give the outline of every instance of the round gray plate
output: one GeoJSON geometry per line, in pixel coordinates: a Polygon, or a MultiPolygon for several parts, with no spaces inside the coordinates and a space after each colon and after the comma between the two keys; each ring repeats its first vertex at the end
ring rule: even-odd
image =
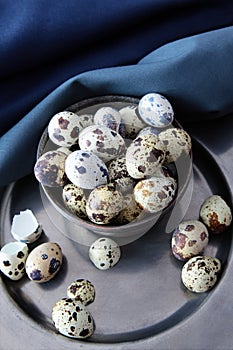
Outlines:
{"type": "MultiPolygon", "coordinates": [[[[10,232],[12,217],[21,210],[31,209],[43,227],[43,233],[40,240],[30,245],[30,249],[45,241],[53,241],[59,243],[63,250],[64,258],[62,268],[56,277],[48,283],[38,284],[29,280],[26,276],[21,281],[11,281],[2,275],[1,292],[1,337],[2,349],[36,349],[71,349],[154,349],[158,339],[165,334],[169,335],[177,328],[189,322],[201,310],[206,308],[221,285],[227,272],[231,252],[232,236],[232,228],[220,236],[212,236],[204,254],[218,257],[222,261],[223,273],[219,282],[212,291],[199,295],[187,291],[181,283],[180,274],[183,263],[173,257],[170,247],[171,233],[165,233],[168,220],[166,216],[144,236],[132,243],[122,247],[122,257],[118,264],[110,270],[104,271],[97,270],[88,259],[88,248],[70,240],[59,232],[46,214],[40,197],[39,186],[33,175],[24,178],[4,189],[2,196],[0,229],[1,235],[1,246],[13,240],[10,232]],[[57,333],[51,321],[51,310],[56,301],[66,296],[66,290],[69,284],[80,277],[90,280],[94,284],[96,291],[96,299],[88,308],[94,317],[96,329],[93,337],[85,341],[74,340],[63,336],[57,333]]],[[[190,204],[184,219],[198,219],[200,207],[205,198],[212,194],[219,194],[230,204],[231,194],[226,180],[220,169],[208,151],[194,139],[193,144],[194,168],[194,188],[190,204]]],[[[186,349],[195,348],[187,345],[186,349]]],[[[165,344],[161,349],[167,349],[165,344]]]]}

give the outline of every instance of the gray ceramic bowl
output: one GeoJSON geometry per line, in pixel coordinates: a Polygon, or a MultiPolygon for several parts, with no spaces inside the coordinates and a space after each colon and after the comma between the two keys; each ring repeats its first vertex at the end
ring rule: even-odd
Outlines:
{"type": "MultiPolygon", "coordinates": [[[[192,155],[186,157],[182,157],[180,161],[175,163],[176,173],[178,181],[178,189],[175,199],[163,210],[154,214],[146,214],[132,222],[124,225],[99,225],[80,218],[71,213],[64,204],[62,198],[62,188],[57,188],[47,187],[40,184],[40,191],[44,207],[51,220],[58,230],[69,238],[81,244],[89,246],[97,239],[102,236],[111,238],[116,241],[120,245],[124,245],[134,241],[149,231],[152,227],[156,228],[156,222],[166,216],[168,222],[167,231],[172,231],[184,216],[188,206],[192,190],[192,155]]],[[[92,114],[101,107],[106,106],[111,106],[117,109],[123,108],[128,105],[137,105],[139,100],[137,98],[121,96],[102,96],[81,101],[65,109],[80,114],[92,114]]],[[[47,128],[42,135],[38,148],[37,158],[49,150],[59,148],[49,140],[47,128]]],[[[174,120],[173,125],[181,128],[181,124],[174,120]]]]}

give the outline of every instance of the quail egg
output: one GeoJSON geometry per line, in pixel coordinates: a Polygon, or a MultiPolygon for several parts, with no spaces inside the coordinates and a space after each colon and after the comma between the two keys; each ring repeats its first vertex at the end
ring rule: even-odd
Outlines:
{"type": "Polygon", "coordinates": [[[63,111],[54,115],[51,119],[48,125],[48,134],[51,141],[60,146],[67,147],[69,147],[73,145],[78,142],[77,141],[79,136],[79,134],[83,127],[78,116],[75,113],[67,111],[63,111]]]}
{"type": "Polygon", "coordinates": [[[134,188],[134,196],[136,201],[140,207],[149,212],[154,213],[158,212],[158,211],[162,210],[168,206],[175,196],[176,190],[177,185],[174,179],[169,177],[150,177],[152,178],[142,180],[138,182],[134,188]]]}
{"type": "Polygon", "coordinates": [[[95,289],[93,284],[89,281],[85,279],[79,279],[75,281],[74,281],[68,286],[67,290],[67,294],[68,298],[76,299],[77,300],[81,302],[82,304],[87,305],[93,302],[95,298],[95,289]]]}
{"type": "Polygon", "coordinates": [[[15,241],[17,242],[12,242],[5,244],[2,248],[0,252],[0,269],[6,276],[12,280],[18,280],[22,278],[24,276],[25,272],[25,263],[28,256],[28,247],[26,243],[15,241]]]}
{"type": "Polygon", "coordinates": [[[108,165],[109,178],[110,182],[114,184],[117,190],[118,190],[123,193],[132,192],[133,188],[135,184],[135,179],[131,178],[127,170],[126,163],[126,158],[124,157],[118,157],[110,162],[108,165]]]}
{"type": "Polygon", "coordinates": [[[63,152],[52,150],[54,151],[49,151],[40,156],[36,162],[34,169],[34,173],[36,178],[42,185],[50,187],[58,187],[62,186],[66,183],[67,179],[65,172],[65,161],[68,155],[63,152]]]}
{"type": "Polygon", "coordinates": [[[150,176],[154,174],[159,166],[163,163],[165,155],[165,150],[164,146],[156,135],[151,134],[149,135],[143,135],[136,138],[129,146],[126,152],[126,164],[127,170],[129,174],[132,178],[139,179],[145,178],[146,176],[150,176]]]}
{"type": "Polygon", "coordinates": [[[26,261],[26,272],[30,280],[40,283],[46,282],[50,280],[57,274],[61,267],[62,263],[62,252],[61,248],[57,243],[51,242],[47,242],[39,245],[30,252],[26,261]]]}
{"type": "Polygon", "coordinates": [[[219,274],[221,270],[221,263],[219,259],[208,256],[196,256],[188,260],[184,265],[182,269],[181,275],[181,279],[183,283],[187,289],[193,292],[200,293],[206,292],[212,288],[216,284],[219,274]]]}
{"type": "Polygon", "coordinates": [[[154,134],[154,135],[158,136],[161,131],[161,128],[157,128],[152,126],[148,126],[146,127],[145,127],[139,132],[137,136],[141,136],[146,134],[146,135],[150,134],[154,134]]]}
{"type": "Polygon", "coordinates": [[[119,215],[116,217],[115,222],[118,224],[122,225],[127,224],[137,219],[139,216],[143,211],[144,210],[140,207],[139,206],[135,200],[134,195],[132,194],[130,195],[129,195],[131,199],[128,204],[124,209],[120,211],[119,215]]]}
{"type": "Polygon", "coordinates": [[[91,191],[88,198],[86,206],[86,211],[89,219],[93,222],[97,224],[107,224],[124,208],[125,204],[123,195],[119,191],[115,190],[115,186],[108,184],[99,186],[91,191]]]}
{"type": "Polygon", "coordinates": [[[68,184],[64,186],[62,194],[63,200],[68,209],[74,214],[78,216],[79,217],[84,218],[87,216],[86,213],[86,196],[84,190],[80,187],[75,186],[77,185],[72,184],[68,184]]]}
{"type": "Polygon", "coordinates": [[[172,250],[173,254],[177,259],[182,260],[186,260],[196,255],[200,255],[204,250],[208,244],[209,238],[208,231],[205,225],[201,222],[197,220],[188,220],[180,223],[173,233],[171,243],[172,250]]]}
{"type": "Polygon", "coordinates": [[[106,184],[108,181],[108,170],[104,162],[93,153],[86,151],[78,150],[71,153],[67,158],[65,164],[65,171],[68,178],[73,184],[84,189],[92,189],[100,185],[106,184]]]}
{"type": "Polygon", "coordinates": [[[172,123],[174,116],[173,108],[172,107],[169,101],[164,96],[157,93],[148,93],[141,98],[138,105],[138,110],[141,117],[143,121],[152,126],[160,128],[166,127],[172,123]]]}
{"type": "Polygon", "coordinates": [[[140,130],[146,126],[146,123],[144,123],[138,114],[138,107],[135,105],[131,105],[124,107],[119,110],[119,111],[122,117],[122,120],[124,124],[126,133],[126,138],[133,139],[135,138],[140,130]]]}
{"type": "Polygon", "coordinates": [[[89,255],[90,259],[95,266],[99,269],[102,270],[106,270],[110,268],[111,268],[117,264],[121,256],[121,251],[119,245],[114,241],[112,239],[103,237],[104,238],[100,238],[94,242],[92,244],[89,249],[89,255]]]}
{"type": "Polygon", "coordinates": [[[212,195],[207,198],[202,205],[200,211],[200,216],[202,220],[206,225],[210,231],[210,232],[214,234],[218,234],[225,231],[230,225],[232,220],[232,215],[231,210],[230,208],[222,197],[218,195],[212,195]]]}
{"type": "Polygon", "coordinates": [[[169,128],[161,132],[158,136],[161,142],[163,142],[165,147],[166,147],[166,151],[165,162],[169,163],[177,161],[182,155],[187,156],[190,152],[192,147],[190,135],[184,130],[179,128],[169,128]]]}
{"type": "Polygon", "coordinates": [[[102,126],[105,126],[117,132],[119,132],[120,127],[121,123],[121,115],[119,111],[112,107],[107,107],[102,107],[96,111],[96,112],[94,115],[94,124],[102,126]]]}
{"type": "Polygon", "coordinates": [[[57,331],[63,335],[69,337],[79,339],[85,339],[91,336],[94,332],[94,321],[90,313],[85,306],[79,301],[74,299],[68,298],[64,298],[58,301],[57,301],[52,310],[52,320],[57,331]]]}
{"type": "Polygon", "coordinates": [[[82,130],[79,137],[79,145],[81,150],[92,152],[94,153],[101,159],[105,162],[107,162],[120,156],[125,154],[126,148],[125,142],[121,135],[115,131],[105,126],[92,125],[82,130]]]}

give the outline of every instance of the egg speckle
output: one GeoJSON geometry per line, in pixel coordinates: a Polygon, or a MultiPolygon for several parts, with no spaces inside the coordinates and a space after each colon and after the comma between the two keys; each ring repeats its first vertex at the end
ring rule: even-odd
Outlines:
{"type": "Polygon", "coordinates": [[[85,279],[79,279],[75,281],[74,281],[68,286],[67,290],[67,294],[68,298],[73,298],[81,302],[82,304],[87,305],[93,302],[95,298],[95,289],[93,284],[89,281],[85,279]]]}
{"type": "Polygon", "coordinates": [[[180,223],[173,233],[171,243],[172,250],[173,254],[177,259],[182,260],[187,260],[196,255],[200,255],[204,250],[208,244],[209,238],[208,230],[205,225],[201,222],[197,220],[188,220],[180,223]]]}
{"type": "Polygon", "coordinates": [[[62,263],[62,251],[60,246],[56,243],[51,242],[47,242],[37,246],[37,247],[32,250],[28,256],[26,263],[26,272],[30,280],[40,283],[44,283],[50,280],[57,274],[61,267],[62,263]]]}
{"type": "Polygon", "coordinates": [[[57,329],[59,333],[68,337],[79,339],[84,339],[90,337],[94,332],[94,321],[90,313],[85,306],[79,301],[74,299],[68,298],[64,298],[58,301],[57,301],[52,310],[52,320],[56,329],[57,329]]]}
{"type": "Polygon", "coordinates": [[[188,260],[184,265],[181,272],[181,277],[182,281],[186,288],[193,292],[200,293],[206,292],[212,288],[216,284],[219,274],[221,270],[221,263],[219,259],[207,256],[197,256],[188,260]]]}
{"type": "Polygon", "coordinates": [[[92,189],[100,185],[106,184],[108,181],[108,170],[104,162],[93,153],[86,151],[78,150],[71,153],[67,158],[65,164],[65,171],[70,181],[75,185],[84,189],[92,189]]]}
{"type": "Polygon", "coordinates": [[[210,231],[210,232],[214,234],[218,234],[223,232],[230,226],[232,219],[232,215],[231,210],[230,208],[222,197],[218,195],[212,195],[207,198],[202,205],[200,211],[200,216],[202,220],[206,225],[210,231]]]}
{"type": "Polygon", "coordinates": [[[89,249],[89,257],[92,262],[98,269],[102,270],[106,270],[110,268],[111,268],[117,264],[121,256],[121,251],[119,246],[116,242],[111,239],[103,237],[93,242],[89,249]]]}
{"type": "Polygon", "coordinates": [[[160,128],[166,127],[172,123],[174,116],[173,108],[172,107],[170,103],[164,96],[157,93],[148,93],[141,98],[139,102],[138,109],[140,115],[143,121],[152,126],[160,128]]]}

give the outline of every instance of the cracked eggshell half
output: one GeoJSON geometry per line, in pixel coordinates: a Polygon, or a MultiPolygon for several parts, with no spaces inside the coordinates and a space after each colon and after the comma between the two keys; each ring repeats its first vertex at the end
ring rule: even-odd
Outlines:
{"type": "Polygon", "coordinates": [[[19,214],[14,215],[12,222],[11,229],[12,236],[18,241],[20,241],[26,243],[32,243],[36,241],[41,235],[42,231],[42,226],[38,223],[36,218],[33,213],[30,209],[25,209],[27,210],[22,211],[21,210],[19,214]]]}
{"type": "Polygon", "coordinates": [[[28,256],[28,247],[26,243],[20,242],[16,241],[18,242],[10,242],[3,246],[0,252],[0,268],[3,274],[5,275],[12,280],[18,280],[22,278],[24,276],[25,272],[25,263],[28,256]]]}

